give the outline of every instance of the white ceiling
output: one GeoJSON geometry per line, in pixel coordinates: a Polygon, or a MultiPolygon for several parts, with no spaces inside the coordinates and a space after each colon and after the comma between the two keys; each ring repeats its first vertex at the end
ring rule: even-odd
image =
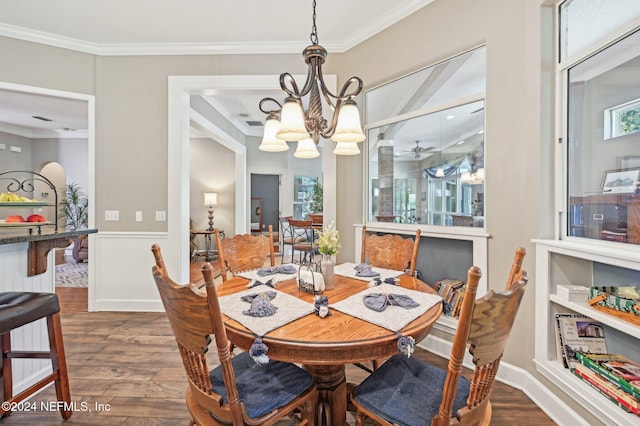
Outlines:
{"type": "MultiPolygon", "coordinates": [[[[199,0],[174,1],[158,0],[121,0],[99,1],[73,0],[0,0],[0,35],[101,55],[158,54],[299,53],[309,44],[312,22],[312,1],[290,0],[265,1],[261,0],[237,0],[233,1],[199,0]]],[[[330,52],[343,52],[363,41],[428,4],[434,0],[318,0],[316,10],[318,42],[330,52]]],[[[65,129],[87,129],[85,102],[4,91],[0,91],[0,128],[35,137],[46,137],[48,131],[65,132],[65,129]],[[50,123],[34,119],[34,115],[50,118],[50,123]]],[[[263,94],[235,96],[218,96],[215,100],[229,117],[235,117],[241,130],[251,135],[252,131],[244,122],[248,120],[264,120],[264,115],[258,112],[257,103],[263,94]]]]}
{"type": "MultiPolygon", "coordinates": [[[[193,50],[202,53],[299,53],[308,44],[312,23],[312,0],[237,0],[233,1],[211,0],[113,0],[105,1],[67,0],[0,0],[0,35],[45,42],[97,54],[116,54],[137,53],[141,50],[152,52],[175,48],[182,52],[193,50]]],[[[319,42],[330,52],[345,51],[430,3],[433,0],[318,0],[316,10],[319,42]]]]}

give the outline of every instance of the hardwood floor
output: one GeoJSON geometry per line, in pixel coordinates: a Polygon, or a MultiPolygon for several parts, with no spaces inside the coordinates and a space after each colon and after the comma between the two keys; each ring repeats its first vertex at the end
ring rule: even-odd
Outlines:
{"type": "MultiPolygon", "coordinates": [[[[164,313],[98,312],[86,313],[86,289],[66,288],[58,292],[61,301],[63,329],[72,396],[79,409],[64,423],[58,411],[40,410],[40,402],[48,403],[55,400],[55,391],[50,387],[33,398],[38,408],[34,411],[16,412],[0,421],[0,425],[119,425],[124,424],[147,425],[188,425],[189,417],[184,401],[186,382],[182,365],[171,329],[164,313]]],[[[532,425],[543,426],[555,424],[522,392],[498,382],[492,394],[493,416],[491,425],[532,425]]],[[[419,348],[414,355],[446,368],[447,361],[419,348]]],[[[350,364],[347,368],[348,382],[359,383],[367,373],[350,364]]],[[[278,425],[289,426],[289,422],[283,421],[278,425]]],[[[348,424],[355,424],[349,414],[348,424]]],[[[193,266],[198,274],[200,265],[193,266]]]]}

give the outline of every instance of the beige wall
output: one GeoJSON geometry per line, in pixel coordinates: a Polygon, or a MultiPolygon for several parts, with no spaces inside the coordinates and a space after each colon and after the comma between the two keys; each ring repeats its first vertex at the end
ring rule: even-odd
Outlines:
{"type": "MultiPolygon", "coordinates": [[[[236,186],[234,181],[235,173],[235,154],[214,140],[206,138],[191,138],[190,161],[191,170],[190,175],[190,215],[195,229],[208,229],[208,207],[203,205],[204,197],[203,192],[216,192],[218,196],[218,205],[214,207],[214,226],[225,231],[229,235],[233,235],[235,227],[235,214],[234,216],[236,186]]],[[[204,237],[199,235],[197,243],[200,249],[204,249],[204,237]]]]}

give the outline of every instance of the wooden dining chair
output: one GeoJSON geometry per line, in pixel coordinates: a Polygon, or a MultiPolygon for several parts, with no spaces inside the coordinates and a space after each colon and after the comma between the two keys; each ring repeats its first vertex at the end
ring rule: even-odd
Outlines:
{"type": "Polygon", "coordinates": [[[202,268],[206,289],[206,293],[193,285],[178,285],[169,277],[164,269],[160,247],[155,243],[152,248],[156,263],[152,272],[179,349],[188,381],[186,404],[192,417],[191,425],[272,425],[285,417],[292,417],[302,425],[314,425],[318,394],[312,377],[307,371],[293,364],[273,360],[263,365],[258,365],[247,352],[233,356],[224,326],[211,265],[205,262],[202,268]],[[211,340],[211,334],[215,339],[219,365],[210,371],[206,356],[211,340]]]}
{"type": "Polygon", "coordinates": [[[267,254],[269,255],[270,266],[275,266],[272,225],[269,225],[268,232],[268,237],[261,234],[257,235],[251,234],[240,234],[236,235],[232,238],[221,238],[220,233],[217,229],[215,231],[221,275],[224,283],[227,279],[227,271],[235,275],[241,272],[261,268],[264,266],[267,254]]]}
{"type": "MultiPolygon", "coordinates": [[[[495,381],[496,374],[528,280],[526,272],[519,269],[514,275],[514,281],[507,284],[505,290],[495,292],[491,290],[484,296],[476,300],[476,290],[481,274],[479,267],[470,267],[460,315],[452,347],[447,370],[443,370],[421,360],[396,354],[374,372],[351,392],[350,399],[357,411],[356,426],[362,426],[365,418],[370,418],[382,425],[427,425],[437,426],[452,425],[490,425],[491,411],[490,397],[495,381]],[[461,375],[462,362],[467,346],[475,367],[470,381],[461,375]]],[[[525,252],[518,249],[516,259],[525,252]]]]}
{"type": "Polygon", "coordinates": [[[314,260],[314,255],[318,249],[318,245],[315,241],[315,233],[313,227],[313,222],[310,220],[302,220],[290,219],[289,222],[292,227],[292,232],[294,236],[294,240],[292,257],[292,261],[295,262],[293,258],[295,251],[299,251],[299,258],[297,263],[307,263],[312,264],[314,260]]]}
{"type": "Polygon", "coordinates": [[[293,262],[293,245],[295,240],[289,220],[294,218],[291,216],[279,216],[280,232],[279,239],[281,242],[281,263],[284,264],[285,263],[284,259],[285,255],[286,247],[289,246],[291,247],[291,262],[293,262]]]}
{"type": "Polygon", "coordinates": [[[366,226],[362,226],[362,238],[361,263],[369,262],[372,266],[393,270],[404,271],[408,268],[408,274],[414,275],[419,247],[421,230],[417,229],[415,239],[408,238],[404,238],[396,234],[375,235],[375,234],[367,235],[366,226]]]}

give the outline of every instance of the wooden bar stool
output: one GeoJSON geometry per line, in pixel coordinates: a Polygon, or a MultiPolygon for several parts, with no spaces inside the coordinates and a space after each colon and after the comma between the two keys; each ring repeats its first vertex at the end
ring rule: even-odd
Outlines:
{"type": "MultiPolygon", "coordinates": [[[[0,371],[2,402],[18,402],[27,398],[50,383],[55,382],[57,400],[65,402],[59,405],[62,417],[67,420],[72,414],[70,394],[60,317],[60,308],[57,295],[52,293],[16,292],[0,292],[0,338],[2,349],[2,370],[0,371]],[[42,358],[51,359],[52,365],[52,373],[13,397],[12,368],[12,358],[42,358]],[[10,331],[14,329],[46,317],[50,351],[13,351],[11,347],[10,331]]],[[[0,418],[9,415],[11,411],[0,407],[0,418]]]]}

